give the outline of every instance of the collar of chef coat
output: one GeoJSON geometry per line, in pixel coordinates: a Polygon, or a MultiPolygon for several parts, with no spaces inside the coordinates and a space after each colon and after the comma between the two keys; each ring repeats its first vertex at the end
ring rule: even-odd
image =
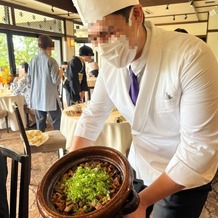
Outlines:
{"type": "MultiPolygon", "coordinates": [[[[151,31],[150,29],[146,29],[147,35],[146,43],[145,44],[141,55],[137,60],[133,61],[130,65],[131,65],[131,70],[132,68],[133,72],[138,78],[139,86],[140,84],[140,83],[143,73],[145,70],[145,68],[148,56],[148,51],[150,43],[151,35],[151,31]]],[[[129,70],[129,65],[127,67],[129,70]]]]}
{"type": "Polygon", "coordinates": [[[147,37],[146,42],[141,55],[138,59],[134,61],[130,64],[131,66],[131,68],[136,76],[138,76],[138,75],[143,73],[143,71],[144,71],[148,56],[148,51],[150,43],[151,35],[151,31],[150,29],[146,29],[147,35],[147,37]]]}
{"type": "Polygon", "coordinates": [[[154,26],[151,22],[147,21],[145,25],[148,33],[150,32],[151,33],[150,38],[148,37],[148,41],[145,43],[149,46],[146,52],[147,58],[146,57],[147,62],[143,73],[142,76],[140,84],[140,88],[138,98],[135,107],[134,112],[134,116],[132,126],[132,132],[134,135],[139,134],[142,132],[146,123],[148,112],[149,111],[153,93],[157,76],[159,71],[158,70],[160,64],[162,48],[162,40],[161,29],[158,28],[154,26]]]}

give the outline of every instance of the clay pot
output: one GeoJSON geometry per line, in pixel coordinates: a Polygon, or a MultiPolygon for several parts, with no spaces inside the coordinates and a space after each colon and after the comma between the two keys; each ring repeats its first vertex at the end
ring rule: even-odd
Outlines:
{"type": "Polygon", "coordinates": [[[36,196],[38,208],[42,217],[47,218],[67,218],[71,217],[78,218],[116,218],[121,217],[126,214],[133,212],[138,206],[139,202],[139,198],[133,187],[133,174],[132,169],[127,159],[119,152],[112,148],[100,146],[94,146],[85,148],[69,153],[54,163],[46,173],[42,179],[38,187],[36,196]],[[121,173],[123,182],[117,194],[105,205],[101,208],[92,212],[88,213],[84,215],[79,215],[71,216],[61,215],[55,211],[54,207],[51,202],[51,197],[54,186],[61,176],[73,166],[86,161],[93,160],[93,159],[106,161],[114,165],[121,173]]]}

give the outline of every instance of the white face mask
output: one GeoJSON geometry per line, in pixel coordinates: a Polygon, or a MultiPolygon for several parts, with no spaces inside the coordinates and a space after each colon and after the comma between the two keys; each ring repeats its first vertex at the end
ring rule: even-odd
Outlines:
{"type": "MultiPolygon", "coordinates": [[[[106,43],[99,44],[98,48],[99,54],[100,52],[101,57],[105,59],[113,65],[119,68],[125,67],[133,61],[136,55],[137,50],[136,46],[135,48],[131,48],[129,44],[129,42],[126,36],[125,35],[121,35],[118,39],[118,37],[113,37],[108,41],[110,42],[106,43]]],[[[132,26],[132,22],[131,18],[133,13],[133,9],[132,9],[129,16],[129,26],[132,26]]]]}
{"type": "Polygon", "coordinates": [[[130,48],[129,42],[126,37],[125,35],[121,35],[119,38],[115,38],[112,42],[100,44],[98,47],[98,50],[102,58],[103,58],[110,63],[115,66],[119,68],[125,67],[126,66],[132,62],[136,55],[137,50],[136,46],[135,48],[130,48]]]}

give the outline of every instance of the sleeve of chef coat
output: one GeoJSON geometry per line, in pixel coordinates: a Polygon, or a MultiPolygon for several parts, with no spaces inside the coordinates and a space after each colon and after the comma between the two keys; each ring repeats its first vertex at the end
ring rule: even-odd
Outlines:
{"type": "Polygon", "coordinates": [[[210,49],[204,43],[200,42],[195,47],[194,51],[187,55],[181,74],[181,84],[183,92],[181,97],[180,110],[181,141],[175,154],[166,168],[166,172],[170,178],[179,184],[185,185],[188,188],[200,186],[206,184],[212,180],[216,172],[218,163],[218,65],[216,60],[210,49]]]}
{"type": "Polygon", "coordinates": [[[86,108],[84,109],[82,114],[77,124],[77,126],[74,135],[83,137],[93,141],[95,141],[100,133],[106,120],[115,106],[113,104],[107,93],[104,82],[100,72],[99,76],[96,82],[94,90],[92,94],[91,100],[88,103],[86,108]]]}

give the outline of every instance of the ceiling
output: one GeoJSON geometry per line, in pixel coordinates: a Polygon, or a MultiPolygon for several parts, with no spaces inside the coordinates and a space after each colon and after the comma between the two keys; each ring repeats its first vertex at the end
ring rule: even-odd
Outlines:
{"type": "MultiPolygon", "coordinates": [[[[152,20],[152,22],[158,25],[165,25],[182,23],[199,22],[204,22],[208,20],[209,15],[213,16],[214,14],[218,13],[218,0],[193,0],[195,1],[187,0],[155,0],[157,1],[149,0],[140,0],[144,10],[146,18],[152,20]]],[[[20,7],[26,7],[32,10],[37,10],[46,13],[54,15],[73,20],[75,22],[81,22],[81,21],[71,0],[0,0],[0,3],[4,2],[8,4],[14,4],[20,7]]]]}

